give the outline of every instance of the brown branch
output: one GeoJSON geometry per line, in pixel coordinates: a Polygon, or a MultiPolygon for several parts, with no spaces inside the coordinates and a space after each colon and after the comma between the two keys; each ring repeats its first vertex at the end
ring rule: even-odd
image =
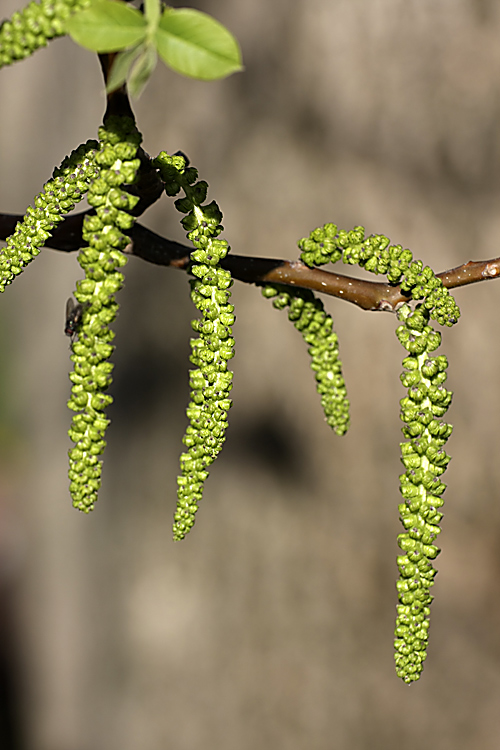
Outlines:
{"type": "MultiPolygon", "coordinates": [[[[408,297],[399,286],[365,280],[308,267],[300,261],[292,261],[242,256],[231,253],[220,263],[237,280],[258,285],[277,283],[312,290],[348,301],[365,310],[394,312],[408,297]]],[[[164,238],[136,222],[129,234],[131,241],[124,251],[154,264],[169,266],[189,271],[191,247],[164,238]]],[[[131,193],[140,197],[139,201],[133,212],[134,216],[139,216],[160,197],[164,186],[148,154],[140,148],[139,157],[141,161],[137,181],[126,189],[131,193]]],[[[450,270],[437,274],[445,286],[450,289],[495,278],[500,275],[500,258],[483,261],[472,261],[450,270]]],[[[76,251],[84,245],[82,234],[83,221],[86,214],[93,214],[93,210],[69,216],[54,230],[47,247],[66,252],[76,251]]],[[[107,95],[107,106],[104,121],[112,115],[117,115],[134,117],[125,85],[107,95]]],[[[4,240],[14,232],[16,223],[22,219],[22,215],[0,214],[0,239],[4,240]]],[[[115,57],[115,53],[99,55],[105,83],[115,57]]]]}
{"type": "MultiPolygon", "coordinates": [[[[239,281],[261,285],[268,283],[278,283],[308,289],[346,300],[365,310],[394,312],[400,304],[408,298],[398,285],[394,286],[384,283],[364,280],[306,266],[302,262],[243,256],[231,253],[220,263],[239,281]]],[[[129,234],[130,242],[125,252],[157,265],[170,266],[183,270],[189,270],[191,247],[162,237],[137,222],[129,234]]],[[[472,261],[450,270],[437,274],[447,288],[451,289],[500,277],[500,258],[482,261],[472,261]]],[[[87,212],[68,216],[54,231],[47,247],[66,252],[76,251],[84,245],[81,234],[84,216],[87,212]]],[[[0,214],[0,239],[6,239],[14,230],[17,222],[23,218],[19,215],[0,214]]]]}

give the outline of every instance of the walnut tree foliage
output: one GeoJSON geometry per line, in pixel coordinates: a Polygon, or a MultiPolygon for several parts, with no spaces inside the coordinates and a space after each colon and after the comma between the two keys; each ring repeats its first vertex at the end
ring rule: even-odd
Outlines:
{"type": "MultiPolygon", "coordinates": [[[[240,48],[231,33],[212,17],[188,8],[163,8],[159,0],[147,0],[141,9],[120,0],[40,0],[27,5],[0,26],[0,68],[26,58],[55,37],[69,33],[76,42],[100,54],[108,95],[108,107],[96,138],[77,147],[53,173],[23,217],[4,237],[6,245],[0,252],[0,292],[4,291],[45,246],[76,250],[83,275],[68,306],[66,333],[71,336],[72,388],[68,405],[73,413],[69,434],[74,444],[69,453],[70,493],[74,507],[88,514],[98,499],[109,404],[114,334],[111,325],[118,311],[117,294],[123,284],[122,269],[131,251],[149,261],[182,267],[190,274],[191,298],[198,314],[192,323],[190,386],[192,390],[186,412],[188,424],[183,440],[173,530],[178,541],[192,529],[211,465],[223,448],[231,405],[234,309],[230,292],[234,279],[257,284],[276,309],[285,311],[305,341],[327,425],[341,437],[349,428],[349,404],[332,319],[313,289],[349,298],[341,277],[328,273],[329,283],[318,281],[321,266],[340,262],[386,277],[386,285],[350,280],[349,287],[355,290],[350,299],[366,309],[384,309],[397,315],[396,335],[404,350],[402,382],[408,393],[400,401],[404,440],[401,444],[400,513],[403,530],[398,539],[400,550],[395,650],[396,672],[407,684],[419,679],[426,656],[437,547],[445,486],[441,480],[450,459],[444,448],[453,428],[444,419],[453,395],[446,388],[447,358],[437,353],[442,335],[432,326],[453,326],[461,315],[449,288],[458,285],[451,272],[439,275],[383,235],[366,235],[362,226],[346,231],[329,222],[298,242],[301,257],[293,264],[235,257],[223,238],[222,213],[216,202],[207,198],[208,186],[184,154],[162,152],[152,160],[141,147],[142,137],[130,107],[127,90],[138,96],[160,59],[178,73],[207,81],[241,70],[240,48]],[[154,236],[135,221],[163,193],[174,200],[190,243],[188,247],[154,236]],[[85,195],[91,208],[82,215],[66,216],[85,195]]],[[[496,276],[498,269],[489,270],[471,280],[496,276]]]]}

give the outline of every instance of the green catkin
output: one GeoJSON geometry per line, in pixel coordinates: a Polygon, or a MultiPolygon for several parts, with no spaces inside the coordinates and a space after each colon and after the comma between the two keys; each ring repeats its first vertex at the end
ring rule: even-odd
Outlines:
{"type": "Polygon", "coordinates": [[[183,441],[187,449],[180,457],[181,474],[178,478],[178,498],[173,527],[174,540],[182,540],[193,526],[209,467],[222,449],[228,424],[227,417],[231,402],[228,396],[232,386],[233,373],[228,370],[228,362],[234,355],[234,342],[231,328],[234,322],[234,307],[229,303],[232,280],[229,272],[220,267],[219,262],[227,255],[229,248],[226,241],[217,239],[223,229],[221,225],[222,215],[215,201],[204,205],[208,185],[203,181],[196,182],[199,173],[193,168],[187,168],[184,156],[170,156],[162,151],[154,161],[164,182],[167,195],[174,196],[182,189],[186,196],[175,202],[176,208],[187,215],[181,220],[195,249],[191,252],[191,299],[202,315],[199,319],[192,321],[193,330],[198,333],[198,338],[191,340],[191,361],[197,369],[190,371],[191,400],[187,408],[189,423],[183,441]]]}
{"type": "Polygon", "coordinates": [[[10,19],[3,22],[0,27],[0,68],[26,58],[40,48],[45,46],[50,39],[64,35],[66,31],[66,21],[75,11],[83,9],[89,4],[91,0],[41,0],[41,2],[31,2],[23,9],[14,13],[10,19]]]}
{"type": "Polygon", "coordinates": [[[408,395],[401,400],[401,418],[404,423],[403,433],[408,441],[401,444],[402,460],[406,470],[400,478],[400,490],[404,500],[399,509],[405,532],[399,535],[398,543],[403,553],[397,559],[400,576],[397,586],[399,599],[395,633],[395,658],[397,675],[408,684],[419,679],[426,656],[431,600],[430,588],[434,585],[435,572],[431,562],[440,551],[433,543],[440,530],[442,497],[445,487],[440,478],[450,460],[443,447],[452,431],[452,426],[441,420],[451,402],[452,393],[445,388],[447,361],[444,356],[432,357],[431,353],[440,345],[441,336],[428,325],[429,312],[421,305],[413,313],[408,305],[404,305],[397,314],[401,324],[397,330],[398,339],[410,355],[402,362],[406,370],[401,377],[403,385],[408,388],[408,395]]]}
{"type": "Polygon", "coordinates": [[[294,289],[281,285],[265,285],[262,290],[263,297],[273,298],[273,306],[277,309],[289,308],[288,316],[309,346],[308,351],[311,357],[311,368],[315,373],[317,391],[321,396],[321,403],[327,424],[339,435],[345,434],[349,426],[349,403],[339,355],[338,338],[333,329],[333,319],[325,312],[323,303],[310,290],[294,289]]]}
{"type": "Polygon", "coordinates": [[[365,239],[363,227],[359,226],[348,232],[338,229],[335,224],[330,223],[311,232],[310,236],[299,241],[298,246],[302,250],[300,260],[310,267],[333,263],[341,259],[346,264],[357,265],[376,274],[386,274],[389,283],[395,285],[400,283],[402,291],[410,293],[414,300],[420,300],[429,313],[431,318],[442,325],[451,326],[456,323],[460,315],[460,311],[453,297],[436,276],[430,267],[424,267],[422,262],[414,260],[411,251],[399,245],[389,245],[389,239],[382,235],[372,235],[365,239]]]}
{"type": "Polygon", "coordinates": [[[60,167],[55,169],[51,178],[34,201],[34,207],[29,206],[22,220],[17,223],[15,231],[6,241],[6,246],[0,252],[0,292],[4,291],[6,286],[10,284],[39,253],[54,229],[83,197],[96,174],[95,153],[98,146],[97,141],[88,141],[65,158],[60,167]]]}
{"type": "Polygon", "coordinates": [[[402,461],[406,470],[400,478],[400,490],[404,500],[399,509],[405,532],[398,537],[398,543],[403,553],[397,560],[400,576],[397,586],[399,600],[395,633],[395,651],[396,673],[408,684],[419,679],[426,656],[432,588],[436,572],[430,563],[440,552],[433,542],[440,531],[442,497],[445,487],[440,478],[450,460],[443,447],[452,432],[452,426],[441,420],[451,403],[452,393],[445,388],[447,361],[445,356],[430,356],[440,346],[441,336],[429,326],[430,318],[445,326],[452,326],[458,321],[460,311],[453,297],[430,268],[413,259],[411,251],[399,245],[390,245],[387,237],[380,235],[365,236],[363,227],[357,227],[346,233],[330,223],[313,231],[308,238],[300,240],[301,260],[310,267],[340,260],[348,264],[357,265],[376,274],[386,274],[389,284],[398,285],[419,303],[414,312],[408,304],[402,305],[398,313],[400,324],[397,330],[398,339],[409,354],[402,362],[405,370],[401,378],[403,385],[408,388],[408,395],[401,400],[401,418],[404,423],[403,433],[407,441],[401,444],[402,461]]]}
{"type": "Polygon", "coordinates": [[[85,217],[82,236],[89,245],[80,251],[78,260],[85,273],[85,278],[77,283],[76,298],[83,308],[82,322],[78,332],[78,339],[72,346],[74,369],[70,376],[73,386],[68,406],[75,412],[69,434],[75,445],[69,452],[70,491],[74,507],[87,513],[93,509],[101,481],[101,463],[98,458],[105,448],[105,432],[109,422],[103,410],[112,402],[112,397],[105,392],[111,383],[112,364],[108,361],[114,348],[111,343],[115,334],[108,328],[119,310],[114,295],[123,285],[123,276],[117,269],[125,265],[128,260],[122,251],[130,240],[124,232],[132,228],[135,219],[129,214],[139,199],[127,193],[122,187],[134,182],[141,161],[136,156],[141,137],[131,118],[114,116],[108,118],[99,131],[99,150],[95,158],[99,171],[88,190],[88,202],[96,211],[95,215],[85,217]]]}

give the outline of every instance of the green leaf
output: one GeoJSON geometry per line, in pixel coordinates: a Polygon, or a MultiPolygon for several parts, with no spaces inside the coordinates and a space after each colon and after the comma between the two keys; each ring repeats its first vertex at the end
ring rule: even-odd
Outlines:
{"type": "Polygon", "coordinates": [[[165,63],[177,72],[189,77],[205,80],[212,80],[224,77],[242,69],[240,49],[235,38],[224,26],[207,14],[188,8],[175,9],[167,8],[161,17],[155,39],[158,53],[165,63]]]}
{"type": "Polygon", "coordinates": [[[115,58],[108,77],[106,89],[107,93],[114,91],[124,84],[129,74],[131,68],[134,62],[140,54],[144,46],[142,42],[127,50],[125,50],[118,53],[115,58]]]}
{"type": "Polygon", "coordinates": [[[144,16],[137,10],[118,0],[94,0],[93,4],[86,9],[76,13],[67,21],[67,30],[73,40],[82,46],[97,52],[111,52],[120,50],[137,44],[145,38],[147,31],[147,26],[144,16]]]}
{"type": "Polygon", "coordinates": [[[155,68],[157,63],[157,53],[154,44],[141,43],[128,50],[120,52],[116,57],[110,72],[106,89],[108,93],[114,91],[127,81],[128,88],[130,93],[133,97],[138,97],[141,93],[155,68]]]}
{"type": "Polygon", "coordinates": [[[157,64],[157,54],[155,46],[149,43],[144,49],[137,60],[134,64],[128,80],[128,88],[132,97],[138,97],[149,79],[157,64]]]}

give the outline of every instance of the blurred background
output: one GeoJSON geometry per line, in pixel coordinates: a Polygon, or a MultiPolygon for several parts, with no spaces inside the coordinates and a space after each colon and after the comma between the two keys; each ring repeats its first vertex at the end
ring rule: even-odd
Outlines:
{"type": "MultiPolygon", "coordinates": [[[[497,345],[500,289],[493,281],[456,291],[463,318],[442,336],[455,400],[448,417],[456,429],[448,445],[451,455],[428,657],[422,680],[408,688],[394,674],[392,645],[396,603],[399,449],[400,350],[393,315],[368,313],[334,299],[325,299],[336,325],[352,407],[352,430],[340,439],[325,425],[302,337],[253,287],[235,283],[237,355],[227,444],[211,472],[195,528],[182,544],[170,541],[178,461],[185,424],[191,307],[186,274],[130,259],[116,329],[114,396],[99,504],[89,517],[72,510],[67,483],[69,350],[63,331],[65,304],[81,274],[75,256],[46,249],[0,300],[0,714],[2,750],[363,750],[418,749],[432,737],[433,750],[497,749],[500,726],[500,522],[498,441],[500,351],[497,345]]],[[[245,72],[210,85],[181,78],[160,65],[135,109],[147,152],[184,150],[224,212],[225,235],[235,253],[296,259],[296,241],[326,221],[388,235],[437,271],[500,254],[500,6],[495,0],[279,0],[193,2],[228,26],[241,43],[245,72]]],[[[97,132],[105,106],[99,63],[92,54],[61,38],[27,61],[0,71],[0,209],[21,214],[66,154],[97,132]]],[[[185,239],[174,206],[165,197],[141,219],[147,226],[175,240],[185,239]]],[[[20,0],[2,0],[2,16],[21,7],[20,0]]]]}

